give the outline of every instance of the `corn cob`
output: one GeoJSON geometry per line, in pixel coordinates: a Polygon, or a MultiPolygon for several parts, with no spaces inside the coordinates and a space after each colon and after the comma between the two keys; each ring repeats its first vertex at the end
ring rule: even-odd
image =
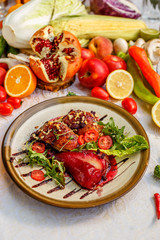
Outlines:
{"type": "Polygon", "coordinates": [[[113,40],[121,37],[127,40],[135,40],[139,37],[139,33],[140,29],[142,29],[147,28],[146,24],[141,20],[129,19],[127,18],[115,17],[96,15],[83,15],[79,16],[70,16],[57,19],[50,22],[50,24],[54,27],[55,35],[63,30],[64,30],[68,31],[72,33],[81,41],[86,42],[90,39],[97,36],[101,36],[109,38],[113,40]]]}

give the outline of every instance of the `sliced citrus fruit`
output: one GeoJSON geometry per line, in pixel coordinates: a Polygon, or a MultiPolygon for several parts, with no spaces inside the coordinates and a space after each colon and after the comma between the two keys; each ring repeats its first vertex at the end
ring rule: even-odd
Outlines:
{"type": "Polygon", "coordinates": [[[158,100],[154,105],[152,108],[152,113],[151,111],[153,121],[154,121],[157,126],[160,127],[160,100],[158,100]]]}
{"type": "Polygon", "coordinates": [[[6,75],[4,82],[4,86],[6,91],[9,96],[14,97],[18,97],[22,98],[28,96],[35,90],[37,83],[37,79],[35,75],[34,75],[32,71],[28,66],[20,64],[21,65],[17,65],[9,69],[9,70],[6,75]]]}
{"type": "Polygon", "coordinates": [[[146,41],[157,38],[159,38],[159,34],[160,34],[158,30],[154,29],[141,29],[140,32],[140,36],[146,41]]]}
{"type": "Polygon", "coordinates": [[[134,82],[132,77],[130,73],[125,70],[120,69],[112,72],[108,75],[106,82],[106,88],[110,96],[114,98],[115,99],[119,99],[119,100],[123,99],[127,97],[132,93],[134,85],[134,82]]]}

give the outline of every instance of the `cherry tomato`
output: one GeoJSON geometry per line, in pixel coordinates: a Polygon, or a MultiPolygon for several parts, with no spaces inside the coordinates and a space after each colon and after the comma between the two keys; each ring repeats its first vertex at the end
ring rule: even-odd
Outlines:
{"type": "Polygon", "coordinates": [[[7,72],[4,68],[0,66],[0,85],[3,85],[5,77],[7,72]]]}
{"type": "Polygon", "coordinates": [[[9,103],[16,109],[20,107],[22,103],[22,100],[20,98],[16,97],[9,97],[7,100],[8,104],[9,103]]]}
{"type": "Polygon", "coordinates": [[[1,20],[0,23],[0,29],[2,29],[3,25],[3,20],[1,20]]]}
{"type": "Polygon", "coordinates": [[[121,58],[117,56],[113,55],[109,55],[107,56],[102,60],[105,62],[109,69],[109,72],[111,72],[118,69],[122,69],[126,70],[127,69],[127,65],[125,61],[121,58]]]}
{"type": "Polygon", "coordinates": [[[78,139],[78,143],[79,145],[83,145],[85,143],[84,136],[85,135],[79,135],[78,139]]]}
{"type": "Polygon", "coordinates": [[[99,98],[104,100],[108,100],[109,99],[109,95],[108,92],[103,89],[104,88],[98,87],[94,87],[91,91],[91,95],[94,97],[99,98]]]}
{"type": "Polygon", "coordinates": [[[31,173],[31,178],[37,181],[41,181],[45,179],[43,171],[39,170],[33,170],[31,173]]]}
{"type": "Polygon", "coordinates": [[[6,116],[10,115],[13,111],[13,109],[14,109],[12,105],[8,103],[0,103],[0,114],[6,116]]]}
{"type": "Polygon", "coordinates": [[[100,149],[102,149],[106,150],[110,148],[112,146],[113,142],[112,138],[108,135],[104,136],[101,136],[98,141],[98,145],[100,149]]]}
{"type": "Polygon", "coordinates": [[[32,146],[32,150],[38,153],[43,153],[45,150],[45,144],[40,142],[34,142],[32,146]]]}
{"type": "Polygon", "coordinates": [[[84,138],[85,142],[97,141],[97,140],[99,136],[98,130],[97,132],[95,129],[91,129],[89,130],[85,133],[84,138]]]}
{"type": "Polygon", "coordinates": [[[125,98],[122,102],[122,104],[123,108],[129,112],[129,113],[134,114],[137,112],[137,105],[134,99],[130,98],[125,98]]]}
{"type": "Polygon", "coordinates": [[[8,65],[5,63],[0,63],[0,67],[6,70],[8,70],[8,65]]]}
{"type": "Polygon", "coordinates": [[[4,88],[5,87],[0,86],[0,102],[4,102],[6,100],[7,94],[4,88]]]}

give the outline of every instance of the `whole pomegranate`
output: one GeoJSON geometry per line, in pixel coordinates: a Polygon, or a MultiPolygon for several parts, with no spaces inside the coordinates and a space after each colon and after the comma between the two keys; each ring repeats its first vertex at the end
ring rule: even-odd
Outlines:
{"type": "Polygon", "coordinates": [[[80,68],[82,63],[81,52],[81,47],[79,42],[77,38],[72,34],[70,32],[64,31],[56,36],[54,36],[54,30],[52,26],[47,26],[37,31],[32,37],[30,41],[31,46],[34,52],[36,53],[37,57],[33,56],[30,56],[30,66],[37,77],[47,84],[51,83],[55,88],[59,85],[65,84],[71,80],[80,68]]]}

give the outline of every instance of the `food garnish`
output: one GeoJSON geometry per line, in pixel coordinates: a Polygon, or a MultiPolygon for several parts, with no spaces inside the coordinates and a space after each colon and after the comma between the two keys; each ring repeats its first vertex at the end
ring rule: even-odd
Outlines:
{"type": "Polygon", "coordinates": [[[27,150],[28,150],[27,154],[24,158],[19,160],[19,162],[26,162],[26,160],[31,167],[32,167],[35,165],[37,165],[43,167],[45,171],[45,173],[44,177],[51,177],[56,183],[56,184],[62,188],[63,188],[65,183],[64,176],[65,169],[62,163],[56,160],[54,156],[49,158],[47,158],[47,152],[43,154],[44,153],[37,153],[37,152],[32,150],[32,145],[33,147],[34,142],[29,144],[27,144],[27,150]]]}

